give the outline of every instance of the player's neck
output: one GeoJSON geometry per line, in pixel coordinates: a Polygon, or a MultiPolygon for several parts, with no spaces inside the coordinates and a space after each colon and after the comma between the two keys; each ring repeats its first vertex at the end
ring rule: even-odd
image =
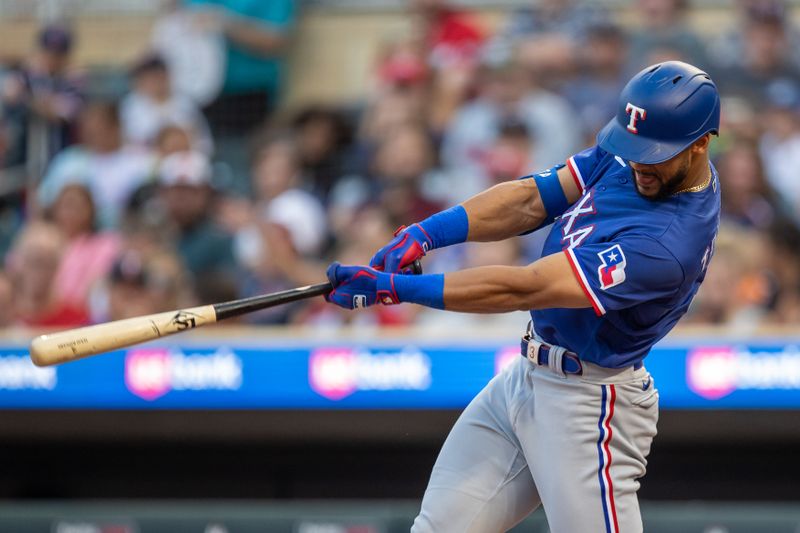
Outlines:
{"type": "Polygon", "coordinates": [[[711,171],[708,156],[703,154],[692,161],[687,177],[680,186],[678,190],[679,192],[701,188],[708,184],[711,171]]]}

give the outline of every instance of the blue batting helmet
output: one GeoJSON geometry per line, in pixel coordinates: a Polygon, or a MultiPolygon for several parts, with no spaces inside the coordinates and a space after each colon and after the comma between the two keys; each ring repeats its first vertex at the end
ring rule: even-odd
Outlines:
{"type": "Polygon", "coordinates": [[[669,61],[648,67],[633,77],[621,92],[617,114],[598,134],[597,143],[602,149],[629,161],[644,164],[657,164],[672,158],[688,147],[695,141],[709,132],[718,133],[720,118],[720,97],[715,84],[705,72],[687,63],[676,61],[669,61]]]}

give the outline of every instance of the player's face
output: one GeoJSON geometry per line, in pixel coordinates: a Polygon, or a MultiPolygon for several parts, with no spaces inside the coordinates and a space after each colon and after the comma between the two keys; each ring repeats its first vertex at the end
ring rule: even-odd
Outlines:
{"type": "Polygon", "coordinates": [[[690,161],[685,152],[665,162],[653,165],[647,165],[630,162],[632,175],[637,191],[641,195],[650,200],[658,200],[666,198],[678,191],[687,178],[690,170],[690,161]]]}

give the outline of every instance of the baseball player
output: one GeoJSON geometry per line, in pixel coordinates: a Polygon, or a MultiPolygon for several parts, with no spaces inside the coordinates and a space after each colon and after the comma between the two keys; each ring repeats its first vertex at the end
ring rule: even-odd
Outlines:
{"type": "Polygon", "coordinates": [[[485,313],[531,310],[532,322],[521,342],[522,357],[493,379],[463,412],[449,435],[436,462],[412,532],[500,532],[510,529],[541,504],[553,533],[636,532],[643,529],[636,495],[656,429],[658,394],[643,362],[651,347],[671,330],[687,309],[706,273],[718,228],[720,204],[719,179],[707,155],[712,134],[718,134],[721,101],[715,84],[705,72],[683,62],[666,62],[648,67],[632,78],[621,93],[617,115],[599,132],[596,145],[543,172],[496,186],[458,205],[402,230],[371,259],[370,267],[331,264],[327,275],[335,288],[327,300],[346,308],[410,302],[445,310],[485,313]],[[513,237],[553,222],[541,259],[525,267],[490,266],[444,274],[404,275],[407,266],[433,249],[466,241],[489,241],[513,237]]]}

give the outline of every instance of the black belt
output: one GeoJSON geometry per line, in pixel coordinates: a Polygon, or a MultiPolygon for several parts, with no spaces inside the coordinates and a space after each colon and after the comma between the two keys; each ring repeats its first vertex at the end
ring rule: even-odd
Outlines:
{"type": "MultiPolygon", "coordinates": [[[[562,356],[562,371],[566,374],[579,375],[583,375],[583,366],[578,354],[566,350],[562,356]]],[[[552,346],[546,343],[542,342],[538,350],[537,359],[536,363],[541,366],[549,366],[549,357],[552,346]]],[[[521,338],[521,355],[526,358],[528,357],[528,346],[532,339],[528,332],[521,338]]],[[[633,370],[637,370],[643,367],[642,361],[633,364],[633,370]]]]}

